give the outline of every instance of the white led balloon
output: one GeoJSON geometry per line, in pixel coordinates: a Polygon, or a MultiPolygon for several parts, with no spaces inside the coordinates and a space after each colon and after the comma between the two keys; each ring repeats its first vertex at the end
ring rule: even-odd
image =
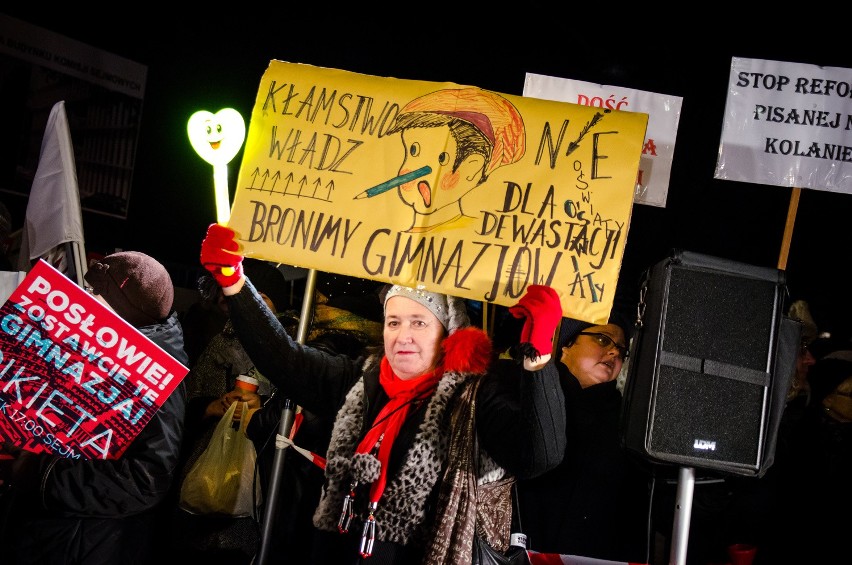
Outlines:
{"type": "Polygon", "coordinates": [[[190,142],[198,154],[214,167],[214,188],[218,223],[226,225],[230,217],[230,206],[227,173],[227,165],[234,158],[244,142],[246,133],[245,123],[240,113],[231,108],[224,108],[214,114],[208,111],[197,111],[188,120],[187,129],[190,142]]]}

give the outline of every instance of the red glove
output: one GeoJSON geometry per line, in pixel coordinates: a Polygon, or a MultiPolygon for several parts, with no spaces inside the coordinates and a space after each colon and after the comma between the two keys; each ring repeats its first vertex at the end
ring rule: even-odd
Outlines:
{"type": "Polygon", "coordinates": [[[558,294],[551,287],[539,285],[529,285],[525,294],[515,306],[509,308],[509,312],[516,318],[526,318],[521,334],[520,352],[525,356],[535,361],[542,355],[550,354],[553,347],[552,342],[555,331],[562,317],[561,303],[558,294]]]}
{"type": "Polygon", "coordinates": [[[243,277],[243,256],[236,253],[240,251],[240,244],[235,240],[236,232],[229,227],[214,223],[209,226],[206,236],[202,243],[201,249],[200,260],[204,268],[211,272],[218,284],[224,288],[234,285],[243,277]]]}

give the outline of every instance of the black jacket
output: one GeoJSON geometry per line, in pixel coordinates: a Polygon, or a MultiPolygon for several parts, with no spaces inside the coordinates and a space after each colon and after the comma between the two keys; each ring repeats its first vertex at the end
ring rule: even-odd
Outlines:
{"type": "MultiPolygon", "coordinates": [[[[153,562],[153,550],[161,541],[157,527],[165,514],[162,505],[171,489],[182,440],[186,389],[181,382],[122,455],[116,460],[72,460],[45,453],[33,457],[33,472],[37,477],[30,488],[13,489],[3,496],[2,559],[3,564],[140,564],[153,562]]],[[[139,331],[181,363],[187,364],[187,356],[183,349],[183,332],[175,312],[163,324],[141,327],[139,331]]]]}
{"type": "Polygon", "coordinates": [[[619,426],[622,398],[615,381],[594,385],[584,389],[563,364],[557,363],[565,396],[567,421],[565,432],[567,442],[564,460],[555,468],[539,477],[518,482],[518,493],[522,530],[528,535],[528,548],[539,552],[567,554],[617,561],[645,562],[647,549],[648,474],[621,446],[619,426]]]}
{"type": "MultiPolygon", "coordinates": [[[[344,417],[341,407],[352,389],[363,379],[365,423],[372,422],[388,398],[379,385],[377,364],[365,372],[363,363],[344,355],[332,355],[294,342],[260,298],[248,279],[244,288],[228,299],[231,320],[243,345],[261,373],[277,386],[280,393],[321,417],[344,417]]],[[[558,391],[558,377],[552,363],[534,374],[518,369],[508,371],[515,377],[508,379],[517,385],[514,389],[503,386],[503,379],[485,377],[476,400],[478,435],[481,445],[498,464],[516,476],[534,476],[551,468],[561,460],[564,450],[564,412],[563,397],[558,391]]],[[[387,484],[414,450],[411,443],[424,417],[423,410],[415,410],[400,430],[390,457],[387,484]]],[[[367,562],[384,563],[407,563],[418,556],[417,549],[378,540],[373,555],[367,562]]],[[[360,537],[360,528],[354,527],[349,540],[335,532],[324,533],[324,550],[331,544],[344,546],[360,537]]],[[[349,562],[357,559],[357,549],[351,546],[343,554],[349,562]]],[[[367,497],[356,495],[356,506],[367,497]]],[[[366,430],[352,430],[362,438],[366,430]]],[[[331,463],[325,475],[330,478],[331,463]]]]}

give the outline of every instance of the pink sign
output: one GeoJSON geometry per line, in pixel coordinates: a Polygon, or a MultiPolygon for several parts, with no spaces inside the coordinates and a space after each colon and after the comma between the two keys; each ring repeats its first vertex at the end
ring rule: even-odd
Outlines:
{"type": "Polygon", "coordinates": [[[43,260],[39,260],[0,310],[0,439],[34,452],[51,452],[66,458],[101,459],[118,458],[186,375],[188,369],[101,303],[43,260]]]}

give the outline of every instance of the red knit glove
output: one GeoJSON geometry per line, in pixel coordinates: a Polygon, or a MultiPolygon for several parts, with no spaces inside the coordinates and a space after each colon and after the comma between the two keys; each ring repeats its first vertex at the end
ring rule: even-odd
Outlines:
{"type": "Polygon", "coordinates": [[[236,232],[229,227],[214,223],[209,226],[206,236],[202,243],[201,249],[200,260],[204,268],[211,272],[218,284],[224,288],[234,285],[243,277],[242,255],[237,254],[240,250],[240,244],[235,240],[236,232]]]}
{"type": "Polygon", "coordinates": [[[529,285],[525,294],[515,306],[509,308],[509,312],[516,318],[526,318],[520,337],[521,341],[519,349],[523,356],[536,361],[540,356],[551,353],[553,347],[552,341],[556,328],[562,317],[561,303],[558,294],[551,287],[539,285],[529,285]]]}

